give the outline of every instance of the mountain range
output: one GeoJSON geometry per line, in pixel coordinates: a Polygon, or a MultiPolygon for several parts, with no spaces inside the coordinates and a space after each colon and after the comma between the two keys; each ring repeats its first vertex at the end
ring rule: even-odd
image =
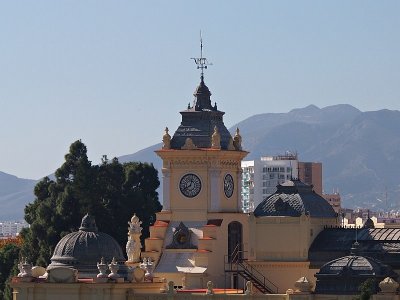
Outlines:
{"type": "MultiPolygon", "coordinates": [[[[244,160],[250,160],[262,156],[283,154],[287,151],[298,153],[300,161],[322,162],[323,168],[323,184],[326,194],[334,189],[340,192],[344,206],[349,208],[364,207],[374,209],[400,209],[399,197],[400,189],[399,175],[400,165],[400,111],[385,110],[362,112],[351,105],[341,104],[323,108],[312,105],[285,113],[265,113],[252,116],[236,124],[229,129],[232,134],[238,126],[243,139],[243,148],[251,153],[244,160]]],[[[22,179],[0,172],[0,220],[8,220],[22,217],[24,205],[33,200],[33,186],[37,183],[33,180],[22,179]]],[[[156,144],[132,154],[119,157],[120,162],[135,161],[145,161],[153,163],[156,168],[161,169],[161,161],[153,151],[161,148],[161,144],[156,144]]],[[[162,187],[159,194],[162,200],[162,187]]]]}
{"type": "MultiPolygon", "coordinates": [[[[353,106],[345,104],[340,104],[323,108],[312,105],[285,113],[265,113],[252,116],[232,126],[229,130],[232,134],[238,126],[243,140],[243,148],[251,153],[244,160],[252,160],[262,156],[283,154],[287,151],[299,153],[299,161],[322,162],[323,168],[323,184],[325,193],[330,193],[334,190],[341,194],[344,207],[353,208],[361,207],[375,209],[400,209],[400,202],[398,197],[400,190],[399,172],[400,168],[400,111],[385,110],[362,112],[353,106]]],[[[162,161],[155,155],[154,150],[160,149],[161,143],[142,150],[136,153],[120,157],[120,161],[127,161],[138,160],[151,162],[160,170],[162,161]]]]}
{"type": "Polygon", "coordinates": [[[22,220],[24,213],[24,208],[26,204],[33,201],[33,190],[35,185],[37,181],[28,179],[23,179],[0,171],[0,221],[22,220]]]}

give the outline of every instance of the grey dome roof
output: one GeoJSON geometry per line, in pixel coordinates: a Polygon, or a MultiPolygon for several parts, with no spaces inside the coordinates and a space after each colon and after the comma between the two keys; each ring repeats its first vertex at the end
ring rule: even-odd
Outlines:
{"type": "Polygon", "coordinates": [[[355,255],[349,255],[331,261],[322,266],[320,270],[314,275],[317,278],[315,292],[322,294],[355,294],[359,293],[359,285],[369,278],[375,279],[375,293],[378,289],[378,283],[386,277],[397,278],[398,275],[388,266],[373,258],[355,255]]]}
{"type": "Polygon", "coordinates": [[[368,218],[363,225],[363,228],[367,228],[371,229],[375,228],[375,226],[373,220],[370,218],[368,218]]]}
{"type": "Polygon", "coordinates": [[[98,273],[97,264],[103,256],[106,262],[110,262],[114,256],[117,262],[124,263],[125,259],[121,248],[114,238],[107,234],[106,233],[98,232],[94,217],[87,215],[83,218],[79,231],[68,234],[61,239],[56,246],[52,257],[51,258],[51,263],[49,267],[62,266],[72,267],[77,269],[80,277],[89,277],[98,273]]]}
{"type": "Polygon", "coordinates": [[[356,239],[359,244],[359,250],[360,255],[365,255],[379,260],[393,267],[393,269],[400,269],[400,228],[373,228],[375,229],[363,228],[359,229],[355,228],[349,228],[335,227],[333,228],[324,228],[316,237],[310,246],[308,256],[311,266],[318,269],[327,262],[349,254],[356,239]]]}
{"type": "Polygon", "coordinates": [[[257,217],[270,216],[284,216],[297,217],[303,214],[307,214],[312,217],[325,218],[335,218],[336,214],[330,204],[322,197],[312,190],[312,186],[306,184],[296,179],[294,179],[277,186],[277,191],[273,194],[269,196],[260,203],[255,210],[253,214],[257,217]]]}
{"type": "Polygon", "coordinates": [[[227,150],[232,137],[224,124],[223,119],[224,112],[218,110],[216,104],[212,107],[210,96],[211,98],[211,93],[205,84],[202,76],[199,86],[196,89],[194,95],[196,100],[193,106],[184,111],[181,111],[182,119],[181,124],[175,132],[171,140],[171,149],[180,149],[184,145],[187,138],[191,138],[196,147],[201,148],[211,148],[211,138],[214,131],[214,127],[216,126],[221,137],[220,141],[222,150],[227,150]]]}

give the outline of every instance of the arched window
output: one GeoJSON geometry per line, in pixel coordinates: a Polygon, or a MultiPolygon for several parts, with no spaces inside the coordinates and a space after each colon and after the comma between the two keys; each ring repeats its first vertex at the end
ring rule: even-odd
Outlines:
{"type": "Polygon", "coordinates": [[[243,235],[242,225],[240,222],[234,221],[228,224],[228,253],[229,261],[231,262],[236,259],[241,259],[242,257],[243,245],[242,233],[243,235]]]}

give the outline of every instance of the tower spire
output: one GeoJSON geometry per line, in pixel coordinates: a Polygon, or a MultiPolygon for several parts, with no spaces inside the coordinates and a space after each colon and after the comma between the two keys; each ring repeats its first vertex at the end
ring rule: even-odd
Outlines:
{"type": "Polygon", "coordinates": [[[200,57],[198,58],[192,58],[197,66],[197,69],[201,69],[201,82],[204,82],[204,69],[207,69],[208,66],[212,65],[212,63],[208,62],[207,58],[203,57],[203,44],[201,30],[200,33],[200,57]]]}

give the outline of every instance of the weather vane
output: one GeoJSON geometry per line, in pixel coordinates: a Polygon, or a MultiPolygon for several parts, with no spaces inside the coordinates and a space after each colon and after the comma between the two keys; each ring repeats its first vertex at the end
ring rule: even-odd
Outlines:
{"type": "Polygon", "coordinates": [[[204,69],[207,69],[207,66],[209,66],[213,64],[209,62],[208,61],[207,59],[203,57],[203,47],[201,31],[200,32],[200,47],[201,53],[200,58],[190,58],[193,59],[197,66],[197,69],[201,69],[201,80],[205,79],[204,78],[204,69]]]}

